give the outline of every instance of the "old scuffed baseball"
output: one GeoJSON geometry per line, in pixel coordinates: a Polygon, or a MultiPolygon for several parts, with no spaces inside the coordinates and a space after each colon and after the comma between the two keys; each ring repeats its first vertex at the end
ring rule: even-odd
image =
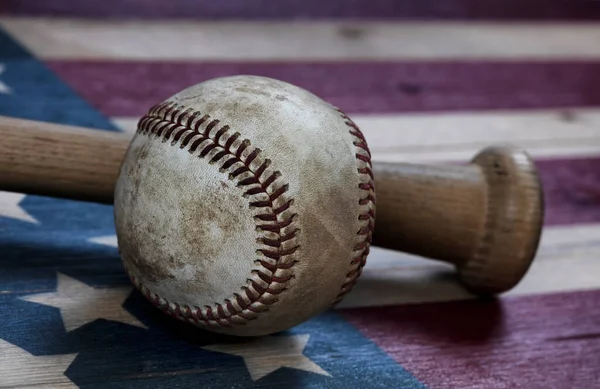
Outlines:
{"type": "Polygon", "coordinates": [[[278,80],[255,76],[232,76],[209,80],[187,88],[153,107],[142,117],[123,161],[115,189],[114,208],[118,243],[124,266],[136,287],[156,306],[174,317],[214,332],[242,336],[264,335],[289,329],[331,308],[350,291],[360,274],[369,252],[375,217],[375,191],[367,142],[357,126],[343,112],[306,90],[278,80]]]}

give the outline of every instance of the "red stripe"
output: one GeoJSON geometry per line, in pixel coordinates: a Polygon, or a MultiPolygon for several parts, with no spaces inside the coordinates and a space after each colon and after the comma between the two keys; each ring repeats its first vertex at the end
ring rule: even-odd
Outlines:
{"type": "Polygon", "coordinates": [[[431,388],[593,388],[600,384],[600,290],[587,292],[571,293],[515,298],[506,298],[499,301],[472,301],[405,306],[351,309],[341,310],[341,314],[399,363],[431,388]]]}
{"type": "Polygon", "coordinates": [[[218,1],[210,0],[173,0],[166,2],[162,0],[108,0],[98,1],[46,0],[5,0],[0,7],[0,11],[16,15],[55,16],[67,17],[156,18],[237,19],[282,19],[341,18],[364,19],[376,18],[381,19],[459,19],[477,20],[481,19],[504,20],[596,20],[600,18],[600,10],[598,2],[591,0],[461,0],[324,0],[263,0],[256,2],[241,0],[218,1]]]}
{"type": "Polygon", "coordinates": [[[420,111],[511,109],[534,108],[600,106],[600,62],[542,62],[522,63],[488,62],[483,63],[419,62],[279,63],[228,63],[124,62],[52,61],[48,64],[54,71],[88,101],[107,116],[141,116],[152,106],[185,88],[211,78],[239,74],[251,74],[271,77],[287,81],[307,89],[349,113],[374,113],[420,111]]]}
{"type": "Polygon", "coordinates": [[[536,164],[542,181],[545,199],[545,225],[563,225],[567,224],[600,222],[600,157],[593,158],[570,158],[537,160],[536,164]]]}

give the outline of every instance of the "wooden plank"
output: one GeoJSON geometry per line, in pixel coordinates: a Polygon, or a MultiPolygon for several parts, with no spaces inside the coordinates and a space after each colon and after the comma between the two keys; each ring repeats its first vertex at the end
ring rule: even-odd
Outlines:
{"type": "Polygon", "coordinates": [[[36,356],[0,338],[0,373],[0,384],[2,388],[19,389],[34,388],[72,389],[78,387],[68,378],[63,373],[73,361],[77,357],[77,353],[70,354],[42,356],[36,356]]]}
{"type": "Polygon", "coordinates": [[[405,60],[428,59],[432,60],[531,59],[600,59],[600,25],[576,23],[531,24],[523,23],[502,24],[479,22],[466,23],[454,22],[358,22],[347,23],[337,22],[252,22],[230,21],[213,22],[197,21],[125,21],[30,18],[14,18],[0,17],[0,25],[26,45],[35,55],[44,59],[117,59],[121,61],[145,59],[160,60],[319,60],[362,60],[401,59],[405,60]]]}
{"type": "Polygon", "coordinates": [[[211,20],[220,19],[264,20],[269,19],[300,19],[323,18],[335,19],[342,18],[362,19],[431,20],[451,19],[471,20],[597,20],[600,16],[600,8],[597,2],[581,0],[488,0],[483,4],[478,0],[415,0],[399,2],[395,0],[330,0],[325,2],[317,0],[307,0],[300,2],[293,0],[264,0],[250,4],[243,0],[230,0],[223,4],[209,0],[199,0],[192,2],[185,0],[171,0],[168,4],[161,0],[106,0],[98,2],[74,2],[70,0],[53,0],[52,2],[35,0],[8,1],[4,7],[0,6],[0,12],[13,15],[62,16],[94,18],[175,18],[211,20]]]}
{"type": "MultiPolygon", "coordinates": [[[[538,62],[448,62],[444,61],[422,62],[403,61],[381,62],[373,61],[276,63],[270,62],[205,62],[201,61],[183,62],[156,62],[138,61],[130,62],[91,60],[53,61],[46,62],[55,73],[95,107],[108,116],[140,116],[156,103],[185,88],[208,79],[230,75],[249,74],[276,78],[304,88],[353,115],[360,114],[383,114],[462,111],[556,109],[592,107],[600,107],[600,94],[596,85],[600,84],[600,62],[538,62]]],[[[569,112],[564,112],[564,120],[569,121],[569,112]]]]}
{"type": "Polygon", "coordinates": [[[486,301],[470,301],[391,307],[364,308],[339,311],[365,335],[416,376],[430,388],[455,388],[476,389],[499,388],[578,388],[585,389],[596,387],[600,378],[600,289],[590,291],[542,295],[486,301]]]}

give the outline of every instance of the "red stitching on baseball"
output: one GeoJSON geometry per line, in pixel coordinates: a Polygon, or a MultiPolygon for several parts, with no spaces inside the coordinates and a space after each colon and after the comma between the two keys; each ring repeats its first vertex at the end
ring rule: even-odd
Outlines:
{"type": "Polygon", "coordinates": [[[277,220],[277,216],[274,214],[260,214],[253,217],[257,220],[266,221],[275,221],[277,220]]]}
{"type": "Polygon", "coordinates": [[[244,197],[250,197],[249,208],[262,208],[265,212],[256,216],[257,230],[277,235],[277,237],[262,237],[257,240],[269,248],[258,248],[257,253],[261,258],[254,262],[261,267],[253,270],[256,280],[248,279],[248,284],[241,287],[242,293],[234,293],[232,298],[224,300],[222,304],[215,301],[214,306],[196,307],[184,306],[165,299],[152,292],[125,268],[132,281],[142,292],[150,302],[170,315],[183,319],[191,319],[199,325],[212,326],[227,326],[243,324],[247,321],[256,319],[257,314],[267,311],[269,306],[278,300],[274,297],[286,290],[285,286],[294,276],[291,269],[297,260],[291,258],[300,246],[294,241],[284,247],[282,243],[294,240],[299,230],[293,225],[296,214],[290,212],[284,217],[283,212],[289,211],[294,199],[284,196],[288,190],[288,184],[279,185],[278,179],[282,174],[278,171],[273,172],[261,183],[264,172],[272,165],[269,159],[262,161],[256,170],[252,171],[252,163],[259,158],[262,151],[258,148],[252,148],[249,140],[237,140],[241,135],[237,132],[228,136],[229,126],[223,126],[210,135],[219,124],[219,120],[211,120],[202,132],[201,127],[211,117],[189,109],[185,109],[175,103],[169,102],[155,105],[139,120],[137,132],[144,135],[154,135],[166,143],[172,136],[171,145],[179,144],[180,148],[188,147],[188,152],[193,153],[200,147],[199,157],[204,158],[210,154],[209,163],[218,163],[225,158],[220,168],[221,172],[229,171],[229,179],[238,181],[236,186],[245,188],[244,197]],[[239,317],[243,320],[233,320],[239,317]]]}
{"type": "Polygon", "coordinates": [[[372,202],[375,202],[375,197],[371,194],[368,195],[368,196],[359,200],[359,205],[364,205],[368,204],[372,202]]]}
{"type": "Polygon", "coordinates": [[[359,173],[364,174],[365,174],[369,175],[372,180],[374,180],[374,176],[372,170],[370,168],[366,167],[364,168],[360,168],[358,169],[359,173]]]}
{"type": "Polygon", "coordinates": [[[265,169],[270,166],[272,160],[266,159],[263,161],[263,164],[257,170],[255,174],[257,178],[260,178],[265,169]]]}
{"type": "Polygon", "coordinates": [[[294,216],[290,217],[284,221],[271,224],[263,224],[257,225],[257,228],[264,231],[268,231],[275,232],[279,233],[281,229],[288,227],[293,221],[293,217],[294,216]]]}
{"type": "Polygon", "coordinates": [[[252,312],[257,313],[261,313],[267,310],[261,310],[260,308],[249,305],[246,309],[252,312]]]}
{"type": "Polygon", "coordinates": [[[351,291],[361,274],[369,253],[374,228],[375,214],[375,188],[374,177],[372,172],[371,153],[368,147],[366,139],[357,125],[340,109],[336,108],[340,115],[345,120],[345,124],[350,127],[350,134],[357,139],[352,143],[356,146],[356,152],[355,156],[359,166],[357,170],[359,174],[367,179],[367,182],[361,182],[357,187],[366,192],[366,196],[358,200],[358,204],[364,209],[357,219],[364,223],[357,232],[357,236],[360,237],[360,241],[353,248],[356,254],[350,263],[350,269],[346,276],[346,280],[333,304],[339,303],[346,294],[351,291]]]}

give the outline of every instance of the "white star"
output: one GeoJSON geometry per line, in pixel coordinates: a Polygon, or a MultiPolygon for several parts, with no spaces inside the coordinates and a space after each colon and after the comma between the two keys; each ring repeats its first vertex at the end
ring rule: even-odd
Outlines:
{"type": "Polygon", "coordinates": [[[92,242],[113,247],[118,247],[118,243],[116,235],[107,235],[109,236],[105,236],[95,237],[88,240],[92,242]]]}
{"type": "Polygon", "coordinates": [[[4,192],[0,191],[0,217],[6,217],[20,220],[32,223],[40,224],[37,220],[23,209],[19,204],[25,197],[25,194],[8,192],[4,192]]]}
{"type": "Polygon", "coordinates": [[[99,319],[111,320],[145,328],[148,328],[121,306],[132,291],[133,287],[124,287],[105,289],[97,289],[58,272],[57,292],[42,293],[21,297],[22,300],[59,308],[66,331],[68,332],[99,319]]]}
{"type": "Polygon", "coordinates": [[[52,388],[79,388],[64,373],[78,354],[70,354],[39,356],[35,356],[24,350],[5,341],[0,338],[0,386],[15,388],[19,387],[52,388]]]}
{"type": "MultiPolygon", "coordinates": [[[[7,94],[11,94],[12,92],[11,88],[9,88],[6,84],[1,81],[0,82],[0,93],[7,94]]],[[[5,69],[5,65],[4,64],[0,64],[0,74],[2,74],[3,73],[5,69]]]]}
{"type": "Polygon", "coordinates": [[[311,360],[302,354],[303,351],[309,339],[310,335],[306,334],[304,335],[282,336],[268,336],[256,338],[246,342],[234,344],[221,344],[202,347],[204,349],[243,357],[246,366],[253,380],[257,380],[273,372],[282,367],[294,368],[327,376],[332,376],[311,360]]]}

